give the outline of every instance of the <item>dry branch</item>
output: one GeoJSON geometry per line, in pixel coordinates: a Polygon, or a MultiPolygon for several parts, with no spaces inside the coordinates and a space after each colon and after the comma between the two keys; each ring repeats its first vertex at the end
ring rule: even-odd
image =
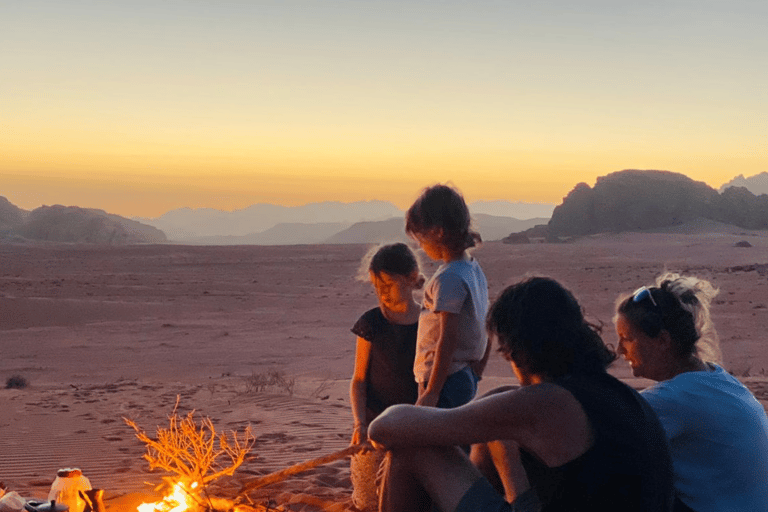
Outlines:
{"type": "Polygon", "coordinates": [[[285,479],[293,475],[303,472],[321,465],[335,461],[365,450],[371,449],[371,445],[367,443],[350,446],[342,450],[314,459],[297,464],[285,469],[260,477],[247,481],[240,489],[239,494],[243,495],[248,492],[285,479]]]}

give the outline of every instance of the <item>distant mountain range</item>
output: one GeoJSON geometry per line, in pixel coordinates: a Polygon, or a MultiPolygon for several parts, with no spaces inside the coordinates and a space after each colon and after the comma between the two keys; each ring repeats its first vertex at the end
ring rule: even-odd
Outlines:
{"type": "Polygon", "coordinates": [[[742,175],[739,175],[727,183],[721,186],[719,190],[720,193],[724,192],[727,188],[734,187],[741,187],[745,188],[755,195],[758,196],[762,194],[768,194],[768,172],[763,172],[756,175],[746,178],[742,175]]]}
{"type": "MultiPolygon", "coordinates": [[[[333,202],[313,203],[294,208],[268,204],[256,204],[244,209],[228,212],[205,208],[199,209],[184,208],[171,211],[156,219],[128,219],[99,210],[60,205],[44,206],[29,212],[12,205],[7,199],[0,197],[0,241],[19,241],[30,240],[73,243],[120,244],[167,242],[200,245],[269,245],[371,243],[407,239],[403,231],[404,212],[391,203],[384,201],[371,201],[347,203],[333,202]]],[[[554,205],[492,201],[470,205],[473,210],[514,213],[527,217],[523,220],[507,216],[473,213],[476,228],[485,240],[497,240],[514,231],[524,230],[537,224],[546,223],[554,205]],[[529,215],[542,213],[548,216],[533,217],[529,215]]]]}
{"type": "Polygon", "coordinates": [[[300,206],[290,207],[268,204],[255,204],[243,209],[231,211],[224,211],[207,208],[183,208],[170,211],[157,218],[133,218],[135,220],[162,230],[172,241],[183,241],[194,238],[216,236],[249,236],[263,232],[279,224],[304,224],[327,223],[346,224],[342,229],[356,222],[372,220],[382,220],[401,215],[402,211],[393,204],[385,201],[361,201],[352,203],[330,202],[312,203],[300,206]]]}
{"type": "MultiPolygon", "coordinates": [[[[376,243],[402,241],[407,242],[411,241],[404,231],[404,218],[402,216],[378,221],[366,221],[350,224],[328,223],[286,223],[278,224],[263,232],[239,236],[235,235],[194,237],[175,241],[177,243],[199,245],[275,245],[376,243]]],[[[482,214],[474,215],[474,227],[485,241],[499,240],[513,232],[525,230],[539,224],[546,224],[548,218],[539,218],[520,220],[507,217],[499,217],[482,214]]]]}
{"type": "MultiPolygon", "coordinates": [[[[349,234],[332,237],[358,223],[370,223],[367,228],[389,232],[384,225],[374,226],[375,223],[397,218],[401,219],[399,230],[402,231],[404,212],[388,201],[360,201],[351,203],[331,202],[322,202],[293,207],[288,207],[269,204],[256,204],[243,209],[228,212],[206,208],[195,209],[185,208],[170,211],[157,218],[133,218],[135,220],[162,230],[172,241],[185,243],[206,244],[227,244],[250,243],[267,245],[293,243],[319,243],[329,239],[334,240],[349,239],[349,234]]],[[[550,217],[555,205],[534,203],[516,203],[504,201],[481,201],[468,205],[478,224],[481,215],[512,219],[507,224],[516,226],[515,221],[535,219],[538,223],[550,217]]],[[[486,218],[479,232],[489,228],[488,236],[497,237],[496,226],[505,224],[503,220],[490,220],[486,218]]],[[[354,243],[350,242],[329,242],[334,243],[354,243]]],[[[370,238],[370,234],[362,238],[370,238]]]]}
{"type": "MultiPolygon", "coordinates": [[[[20,209],[0,195],[0,241],[37,241],[98,244],[177,243],[204,245],[270,245],[372,243],[383,241],[405,240],[403,211],[388,201],[324,202],[291,207],[268,204],[255,204],[244,209],[227,212],[208,208],[172,210],[155,219],[143,218],[128,219],[101,210],[59,205],[41,207],[31,211],[20,209]]],[[[486,242],[507,238],[518,242],[532,238],[553,240],[596,233],[644,230],[673,227],[700,220],[750,229],[768,229],[768,171],[749,177],[737,176],[718,191],[701,182],[696,182],[681,174],[665,171],[624,170],[598,178],[593,188],[583,183],[577,184],[560,205],[520,203],[504,201],[479,201],[469,205],[475,228],[486,242]]]]}

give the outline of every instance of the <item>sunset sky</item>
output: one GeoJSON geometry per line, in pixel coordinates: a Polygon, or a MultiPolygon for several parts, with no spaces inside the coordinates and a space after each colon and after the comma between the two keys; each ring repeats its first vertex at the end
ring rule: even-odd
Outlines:
{"type": "Polygon", "coordinates": [[[50,203],[100,208],[119,215],[154,217],[183,206],[231,210],[262,202],[290,205],[319,201],[390,200],[404,209],[427,183],[453,181],[470,201],[500,199],[558,204],[578,181],[593,184],[596,177],[626,168],[678,171],[717,188],[740,173],[749,176],[768,170],[768,4],[765,0],[537,1],[444,1],[228,0],[142,1],[0,1],[0,195],[26,210],[50,203]]]}

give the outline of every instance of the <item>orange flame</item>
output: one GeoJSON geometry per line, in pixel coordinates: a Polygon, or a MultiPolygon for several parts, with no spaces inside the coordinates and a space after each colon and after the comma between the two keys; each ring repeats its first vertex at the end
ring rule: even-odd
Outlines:
{"type": "Polygon", "coordinates": [[[137,507],[138,512],[183,512],[194,508],[195,502],[192,496],[192,491],[198,487],[197,481],[191,483],[188,490],[182,482],[177,482],[173,487],[170,493],[164,497],[161,501],[150,503],[143,503],[137,507]]]}

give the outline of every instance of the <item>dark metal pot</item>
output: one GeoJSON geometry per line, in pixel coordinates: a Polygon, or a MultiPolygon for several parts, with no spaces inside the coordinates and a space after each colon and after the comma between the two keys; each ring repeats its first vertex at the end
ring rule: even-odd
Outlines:
{"type": "Polygon", "coordinates": [[[68,512],[69,508],[67,505],[58,503],[54,500],[50,501],[43,501],[29,500],[25,505],[24,509],[28,512],[68,512]]]}

